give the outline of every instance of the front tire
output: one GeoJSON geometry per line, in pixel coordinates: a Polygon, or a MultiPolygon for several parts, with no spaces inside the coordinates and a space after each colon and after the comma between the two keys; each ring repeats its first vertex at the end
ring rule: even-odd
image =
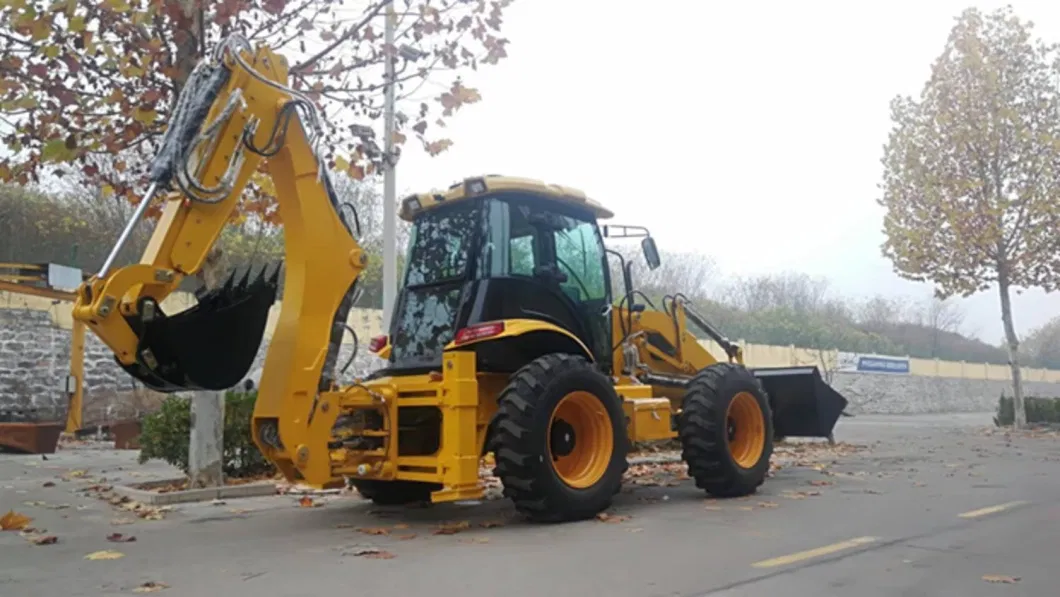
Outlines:
{"type": "Polygon", "coordinates": [[[610,380],[598,371],[583,357],[564,354],[553,354],[538,358],[520,369],[500,395],[492,445],[496,463],[494,473],[503,483],[505,497],[513,500],[516,510],[536,522],[558,522],[587,519],[610,507],[614,495],[620,490],[623,476],[627,468],[628,440],[621,402],[610,380]]]}
{"type": "Polygon", "coordinates": [[[766,479],[773,450],[773,423],[768,399],[760,383],[748,369],[740,365],[722,362],[709,366],[698,373],[689,385],[684,398],[678,426],[683,458],[688,465],[689,475],[694,478],[697,487],[717,497],[738,497],[753,494],[766,479]]]}

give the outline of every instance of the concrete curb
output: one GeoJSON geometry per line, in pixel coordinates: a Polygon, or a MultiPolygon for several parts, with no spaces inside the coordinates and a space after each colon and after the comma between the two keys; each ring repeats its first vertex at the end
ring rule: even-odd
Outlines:
{"type": "MultiPolygon", "coordinates": [[[[160,493],[151,490],[139,489],[128,486],[115,485],[113,489],[114,493],[125,496],[144,504],[153,505],[168,505],[181,503],[200,502],[211,500],[268,496],[277,494],[276,482],[260,482],[229,486],[193,489],[160,493]]],[[[185,480],[181,478],[172,480],[178,482],[185,480]]]]}
{"type": "Polygon", "coordinates": [[[660,453],[649,455],[635,456],[628,459],[628,463],[631,465],[654,464],[664,464],[682,462],[680,452],[660,452],[660,453]]]}

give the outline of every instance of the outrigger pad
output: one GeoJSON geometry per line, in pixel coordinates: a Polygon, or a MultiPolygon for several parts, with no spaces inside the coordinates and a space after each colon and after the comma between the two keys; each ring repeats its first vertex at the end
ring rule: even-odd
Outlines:
{"type": "Polygon", "coordinates": [[[775,367],[752,369],[753,374],[760,380],[769,398],[773,411],[774,435],[778,437],[829,437],[848,402],[843,396],[823,380],[816,366],[803,367],[775,367]]]}
{"type": "Polygon", "coordinates": [[[226,390],[242,382],[253,364],[263,337],[269,311],[276,298],[281,264],[270,273],[267,265],[252,280],[250,267],[238,283],[234,271],[223,285],[198,296],[198,305],[172,316],[167,316],[156,305],[154,319],[144,322],[138,317],[127,319],[139,338],[137,361],[132,365],[123,367],[127,372],[153,390],[168,393],[191,390],[226,390]]]}

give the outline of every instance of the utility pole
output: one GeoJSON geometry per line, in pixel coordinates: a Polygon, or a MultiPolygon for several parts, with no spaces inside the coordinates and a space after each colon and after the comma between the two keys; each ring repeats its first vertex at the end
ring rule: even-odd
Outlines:
{"type": "Polygon", "coordinates": [[[396,17],[392,1],[386,8],[384,41],[387,52],[385,76],[386,80],[384,115],[384,203],[383,226],[383,304],[382,330],[388,330],[396,297],[397,285],[396,250],[396,199],[394,149],[393,139],[395,126],[395,63],[397,50],[394,46],[394,33],[396,17]]]}

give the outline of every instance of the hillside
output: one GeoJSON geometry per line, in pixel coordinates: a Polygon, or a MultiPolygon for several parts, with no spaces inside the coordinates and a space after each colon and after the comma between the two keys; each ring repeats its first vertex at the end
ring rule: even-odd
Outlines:
{"type": "MultiPolygon", "coordinates": [[[[928,299],[891,299],[879,297],[858,301],[830,293],[828,281],[795,272],[746,278],[738,277],[728,279],[716,271],[712,263],[699,255],[673,253],[663,255],[661,268],[649,272],[638,254],[632,252],[625,257],[633,259],[635,284],[661,309],[661,297],[678,290],[688,296],[698,310],[728,337],[755,343],[895,355],[971,362],[1004,364],[1008,362],[1007,350],[960,334],[964,316],[953,302],[928,299]]],[[[612,278],[620,279],[617,270],[612,278]]]]}

